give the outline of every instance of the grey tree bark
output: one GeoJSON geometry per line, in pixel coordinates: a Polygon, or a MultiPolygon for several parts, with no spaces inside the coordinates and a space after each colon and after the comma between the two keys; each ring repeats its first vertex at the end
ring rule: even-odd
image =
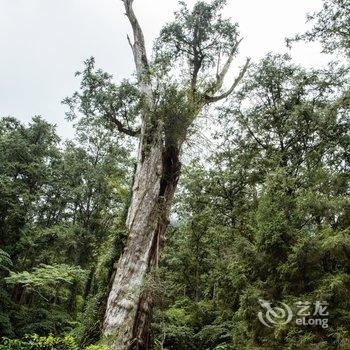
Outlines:
{"type": "Polygon", "coordinates": [[[117,269],[108,300],[104,326],[104,334],[111,337],[109,342],[114,349],[122,350],[131,348],[140,349],[147,349],[149,340],[147,332],[152,301],[150,296],[141,296],[142,283],[149,268],[157,262],[169,216],[171,204],[176,187],[180,171],[177,151],[170,155],[171,152],[164,150],[161,144],[155,144],[146,157],[140,160],[135,178],[132,201],[129,211],[127,222],[129,233],[128,241],[124,252],[117,265],[117,269]]]}

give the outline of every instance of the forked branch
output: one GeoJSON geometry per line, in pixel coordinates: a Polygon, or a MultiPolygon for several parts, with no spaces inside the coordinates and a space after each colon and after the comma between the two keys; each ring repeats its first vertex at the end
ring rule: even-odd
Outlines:
{"type": "MultiPolygon", "coordinates": [[[[234,81],[232,85],[227,91],[220,95],[216,96],[206,95],[205,97],[206,103],[211,103],[219,101],[228,97],[234,90],[243,78],[249,66],[250,62],[250,58],[248,58],[244,66],[241,70],[239,74],[234,81]]],[[[226,71],[223,76],[223,77],[226,75],[227,71],[226,71]]]]}

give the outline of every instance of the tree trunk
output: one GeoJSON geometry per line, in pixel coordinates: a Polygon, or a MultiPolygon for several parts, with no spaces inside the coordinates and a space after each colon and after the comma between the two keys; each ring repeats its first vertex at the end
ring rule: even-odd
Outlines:
{"type": "Polygon", "coordinates": [[[107,343],[115,350],[140,349],[149,349],[149,329],[152,303],[152,295],[143,295],[142,290],[144,279],[150,267],[158,264],[159,251],[162,244],[169,219],[170,210],[173,197],[177,184],[180,170],[179,153],[178,148],[172,147],[165,149],[162,142],[157,142],[139,155],[139,162],[134,180],[132,201],[130,206],[126,225],[129,230],[129,235],[126,247],[117,265],[114,279],[108,300],[104,324],[104,334],[107,338],[107,343]]]}

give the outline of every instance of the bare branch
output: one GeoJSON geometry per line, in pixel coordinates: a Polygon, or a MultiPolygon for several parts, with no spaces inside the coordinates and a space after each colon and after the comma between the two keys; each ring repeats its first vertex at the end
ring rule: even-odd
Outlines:
{"type": "Polygon", "coordinates": [[[221,52],[219,52],[218,59],[217,67],[217,71],[216,74],[218,78],[219,74],[219,73],[221,61],[221,52]]]}
{"type": "Polygon", "coordinates": [[[220,90],[223,84],[224,80],[225,77],[231,65],[235,55],[237,52],[238,47],[243,39],[243,38],[238,41],[237,42],[232,49],[228,58],[223,68],[220,73],[218,73],[216,78],[217,78],[215,89],[215,91],[216,91],[220,90]]]}
{"type": "Polygon", "coordinates": [[[250,58],[248,58],[244,66],[235,80],[229,90],[228,90],[224,93],[218,96],[214,96],[206,95],[205,99],[207,104],[208,103],[216,102],[218,101],[228,97],[234,90],[240,82],[244,76],[249,66],[250,62],[250,58]]]}
{"type": "Polygon", "coordinates": [[[107,119],[114,124],[115,124],[119,132],[121,132],[127,135],[132,136],[134,137],[139,135],[140,133],[140,129],[136,129],[136,130],[129,128],[125,127],[121,121],[117,119],[114,115],[107,115],[107,119]]]}
{"type": "Polygon", "coordinates": [[[133,45],[129,36],[128,34],[127,36],[127,40],[133,52],[133,45]]]}
{"type": "Polygon", "coordinates": [[[129,41],[133,50],[134,59],[137,73],[138,77],[140,83],[149,84],[148,71],[149,66],[148,61],[145,44],[144,36],[141,28],[134,12],[133,7],[132,9],[133,0],[122,0],[124,4],[127,16],[131,25],[133,30],[134,44],[131,44],[130,38],[129,41]]]}

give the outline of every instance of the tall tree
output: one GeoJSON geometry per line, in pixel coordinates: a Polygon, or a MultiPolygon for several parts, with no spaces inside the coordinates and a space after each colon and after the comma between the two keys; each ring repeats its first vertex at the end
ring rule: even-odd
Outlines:
{"type": "Polygon", "coordinates": [[[161,32],[154,49],[155,59],[151,63],[147,56],[143,32],[133,9],[133,0],[123,0],[125,10],[133,31],[133,42],[129,39],[132,48],[137,74],[137,85],[125,82],[119,86],[115,86],[108,75],[100,71],[94,71],[91,62],[83,76],[82,93],[76,94],[68,102],[73,107],[78,104],[80,110],[90,117],[103,117],[106,121],[114,124],[119,131],[130,136],[137,136],[139,140],[137,166],[134,178],[132,198],[126,223],[129,236],[124,252],[117,264],[115,276],[108,300],[104,324],[104,332],[113,348],[120,350],[132,348],[141,349],[149,349],[149,327],[152,304],[152,295],[141,293],[143,281],[150,268],[158,264],[159,252],[163,243],[174,193],[176,189],[181,169],[180,153],[184,142],[196,118],[208,105],[225,99],[232,93],[241,80],[249,65],[249,59],[240,70],[237,77],[227,90],[223,91],[224,80],[237,53],[240,40],[237,25],[222,17],[220,13],[226,0],[215,0],[210,3],[199,1],[191,10],[182,1],[180,11],[176,13],[175,21],[167,25],[161,32]],[[140,126],[131,125],[138,120],[140,126]]]}

